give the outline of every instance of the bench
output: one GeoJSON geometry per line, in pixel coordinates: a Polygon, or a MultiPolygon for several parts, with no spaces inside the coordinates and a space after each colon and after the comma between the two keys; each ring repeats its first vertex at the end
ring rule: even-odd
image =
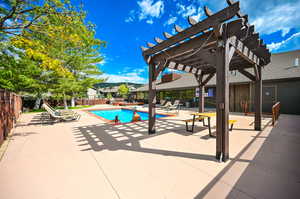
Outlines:
{"type": "Polygon", "coordinates": [[[230,125],[229,131],[232,131],[233,127],[233,125],[238,121],[236,120],[231,120],[227,121],[229,122],[229,127],[230,125]]]}
{"type": "Polygon", "coordinates": [[[182,121],[186,123],[186,131],[191,132],[193,132],[194,126],[194,122],[197,121],[202,121],[204,126],[205,126],[204,119],[205,118],[201,116],[196,118],[194,119],[196,120],[192,119],[187,119],[182,121]],[[190,129],[188,128],[188,124],[189,122],[193,122],[192,127],[192,129],[190,129]]]}

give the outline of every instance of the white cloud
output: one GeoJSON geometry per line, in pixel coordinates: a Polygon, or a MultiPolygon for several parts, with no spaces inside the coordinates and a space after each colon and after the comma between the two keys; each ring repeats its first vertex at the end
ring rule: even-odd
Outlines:
{"type": "MultiPolygon", "coordinates": [[[[242,13],[249,15],[250,24],[254,24],[257,33],[258,31],[261,34],[269,34],[280,31],[283,37],[293,28],[300,30],[300,0],[244,0],[240,1],[240,5],[242,13]]],[[[206,5],[215,13],[228,6],[225,0],[201,0],[203,1],[198,0],[199,4],[201,8],[206,5]]],[[[202,11],[203,14],[200,18],[205,15],[202,11]]]]}
{"type": "Polygon", "coordinates": [[[151,24],[153,24],[154,23],[152,19],[148,19],[146,22],[146,23],[151,24]]]}
{"type": "Polygon", "coordinates": [[[138,11],[132,10],[129,12],[129,16],[125,19],[125,22],[128,23],[132,22],[137,19],[140,21],[145,20],[145,22],[149,24],[153,24],[154,22],[153,18],[160,18],[164,12],[164,2],[161,0],[159,0],[155,2],[152,0],[142,0],[137,2],[139,9],[138,11]]]}
{"type": "Polygon", "coordinates": [[[253,2],[253,0],[244,0],[241,4],[242,12],[249,14],[249,17],[251,24],[254,24],[257,32],[264,34],[270,34],[276,32],[281,31],[282,36],[284,36],[293,28],[300,28],[300,23],[299,25],[300,17],[300,0],[287,0],[283,1],[265,0],[259,2],[259,10],[257,6],[258,4],[253,2]]]}
{"type": "Polygon", "coordinates": [[[125,22],[128,23],[133,22],[135,18],[135,11],[133,10],[132,9],[129,13],[129,17],[125,19],[125,22]]]}
{"type": "Polygon", "coordinates": [[[133,22],[135,20],[131,17],[129,17],[125,19],[125,22],[128,23],[133,22]]]}
{"type": "Polygon", "coordinates": [[[145,19],[148,17],[154,17],[159,18],[164,11],[164,2],[161,0],[160,0],[155,3],[154,4],[153,0],[142,0],[137,2],[140,8],[140,12],[139,17],[140,20],[145,19]]]}
{"type": "Polygon", "coordinates": [[[173,24],[177,21],[177,17],[174,17],[170,16],[170,17],[164,24],[164,26],[173,24]]]}
{"type": "Polygon", "coordinates": [[[270,50],[271,51],[278,51],[282,49],[291,43],[292,43],[292,44],[291,48],[293,46],[296,47],[296,45],[299,49],[299,44],[297,45],[294,44],[295,39],[299,38],[300,36],[300,32],[298,32],[294,34],[285,40],[284,40],[280,42],[268,44],[267,46],[270,50]]]}
{"type": "Polygon", "coordinates": [[[140,76],[139,77],[137,73],[128,73],[123,75],[113,74],[105,74],[101,75],[101,78],[107,78],[107,82],[115,83],[118,82],[123,82],[140,83],[146,83],[146,79],[140,76]]]}
{"type": "Polygon", "coordinates": [[[202,7],[198,7],[198,10],[195,5],[192,4],[188,6],[185,6],[179,3],[176,4],[177,10],[178,8],[177,14],[183,16],[181,17],[186,18],[190,16],[194,18],[197,21],[199,21],[201,17],[202,17],[204,13],[202,7]]]}
{"type": "Polygon", "coordinates": [[[142,73],[146,72],[146,71],[148,68],[148,66],[143,67],[145,68],[134,69],[133,71],[139,74],[142,73]]]}
{"type": "Polygon", "coordinates": [[[113,82],[111,83],[120,82],[126,82],[139,83],[143,84],[146,83],[147,79],[143,77],[143,73],[144,74],[147,72],[148,66],[145,66],[138,68],[131,69],[133,68],[127,66],[123,68],[123,71],[120,71],[116,74],[104,74],[99,77],[108,79],[107,80],[107,82],[113,82]]]}
{"type": "Polygon", "coordinates": [[[287,4],[285,5],[281,5],[274,8],[254,20],[253,23],[258,31],[262,33],[269,34],[281,30],[283,36],[287,34],[290,30],[292,28],[293,28],[300,19],[300,13],[299,11],[300,7],[297,8],[297,7],[291,4],[287,4]],[[283,14],[285,13],[290,13],[288,14],[283,14]]]}
{"type": "Polygon", "coordinates": [[[176,4],[176,5],[178,8],[179,9],[178,14],[184,16],[182,17],[187,17],[192,15],[196,13],[196,11],[197,11],[195,6],[193,5],[191,5],[187,6],[187,7],[179,3],[176,4]]]}

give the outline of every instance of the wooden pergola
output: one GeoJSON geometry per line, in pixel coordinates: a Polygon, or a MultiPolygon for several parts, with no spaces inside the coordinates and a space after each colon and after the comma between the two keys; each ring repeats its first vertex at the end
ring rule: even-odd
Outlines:
{"type": "Polygon", "coordinates": [[[175,24],[175,29],[177,33],[174,35],[164,32],[165,41],[157,37],[155,38],[156,44],[147,43],[149,48],[142,47],[143,56],[149,66],[149,125],[148,134],[155,134],[155,115],[156,93],[156,80],[159,75],[165,68],[169,68],[183,71],[194,74],[197,80],[200,91],[199,100],[199,112],[204,112],[204,88],[208,81],[216,74],[216,110],[217,114],[216,131],[216,158],[223,161],[229,160],[229,139],[228,130],[229,108],[229,86],[228,75],[229,71],[236,70],[254,82],[255,88],[255,98],[254,102],[255,114],[255,130],[261,130],[262,102],[262,78],[261,69],[270,62],[270,53],[266,46],[255,31],[254,26],[248,23],[248,15],[242,14],[240,10],[239,2],[234,2],[231,0],[227,0],[228,7],[214,14],[208,7],[204,7],[207,18],[199,22],[188,16],[189,28],[183,29],[175,24]]]}

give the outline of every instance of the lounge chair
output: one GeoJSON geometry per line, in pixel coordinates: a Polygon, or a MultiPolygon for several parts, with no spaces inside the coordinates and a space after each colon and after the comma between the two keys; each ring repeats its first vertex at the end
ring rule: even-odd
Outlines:
{"type": "Polygon", "coordinates": [[[166,109],[171,106],[172,106],[172,103],[169,101],[167,101],[163,106],[157,107],[162,109],[166,109]]]}
{"type": "Polygon", "coordinates": [[[167,102],[167,100],[160,100],[160,104],[159,104],[155,106],[159,108],[164,106],[167,102]]]}
{"type": "Polygon", "coordinates": [[[45,104],[42,105],[42,106],[48,113],[52,119],[61,120],[65,121],[78,120],[81,116],[81,115],[74,112],[75,113],[64,114],[60,114],[57,112],[53,111],[50,107],[45,104]]]}
{"type": "Polygon", "coordinates": [[[71,110],[57,110],[52,107],[47,103],[44,103],[44,107],[45,106],[49,107],[52,111],[60,115],[75,114],[77,113],[71,110]]]}
{"type": "Polygon", "coordinates": [[[180,105],[180,101],[179,100],[175,100],[173,104],[174,105],[171,105],[167,107],[166,106],[167,111],[174,110],[178,110],[179,112],[180,105]]]}

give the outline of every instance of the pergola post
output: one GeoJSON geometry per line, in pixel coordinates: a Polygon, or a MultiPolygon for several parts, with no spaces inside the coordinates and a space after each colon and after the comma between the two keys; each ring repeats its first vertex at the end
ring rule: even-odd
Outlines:
{"type": "Polygon", "coordinates": [[[254,101],[255,117],[255,130],[259,130],[260,132],[261,128],[262,110],[262,78],[261,67],[259,66],[257,67],[258,73],[258,77],[256,78],[255,85],[255,97],[254,101]]]}
{"type": "Polygon", "coordinates": [[[148,105],[149,113],[149,121],[148,130],[148,134],[154,134],[155,132],[155,119],[156,121],[155,114],[156,96],[156,88],[155,79],[156,81],[155,74],[155,65],[152,63],[150,63],[149,66],[149,88],[148,101],[149,107],[148,105]]]}
{"type": "Polygon", "coordinates": [[[216,158],[225,162],[229,159],[229,130],[228,126],[229,114],[229,84],[228,77],[229,65],[234,52],[234,48],[229,45],[227,38],[223,36],[223,39],[218,41],[218,47],[216,53],[216,80],[217,78],[216,85],[216,110],[217,114],[216,129],[217,130],[216,135],[216,158]]]}
{"type": "Polygon", "coordinates": [[[198,89],[199,87],[199,110],[200,114],[202,112],[204,112],[204,90],[205,86],[201,84],[200,83],[198,89]]]}

